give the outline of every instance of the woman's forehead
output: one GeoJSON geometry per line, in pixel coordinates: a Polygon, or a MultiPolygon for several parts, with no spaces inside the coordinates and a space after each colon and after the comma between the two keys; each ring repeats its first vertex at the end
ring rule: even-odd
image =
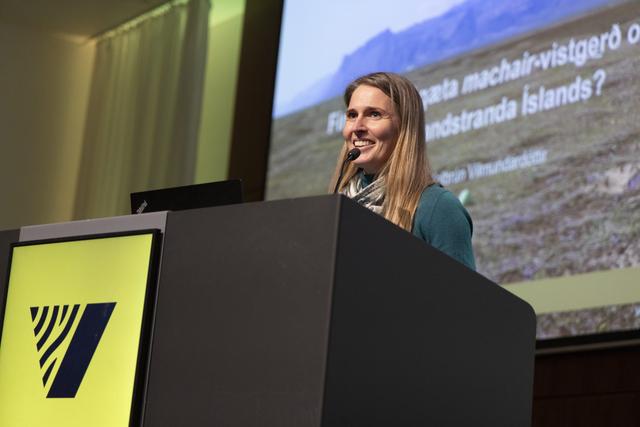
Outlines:
{"type": "Polygon", "coordinates": [[[360,108],[373,107],[382,108],[389,111],[393,110],[393,103],[390,97],[386,95],[383,91],[376,87],[365,85],[359,85],[354,91],[351,96],[349,104],[349,108],[360,108]]]}

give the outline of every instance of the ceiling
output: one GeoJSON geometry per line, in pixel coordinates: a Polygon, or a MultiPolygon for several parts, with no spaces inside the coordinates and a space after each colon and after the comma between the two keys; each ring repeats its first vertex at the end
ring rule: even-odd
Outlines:
{"type": "Polygon", "coordinates": [[[168,1],[169,0],[0,0],[0,22],[6,23],[18,26],[24,26],[48,33],[63,34],[75,37],[86,38],[103,32],[142,14],[168,1]]]}

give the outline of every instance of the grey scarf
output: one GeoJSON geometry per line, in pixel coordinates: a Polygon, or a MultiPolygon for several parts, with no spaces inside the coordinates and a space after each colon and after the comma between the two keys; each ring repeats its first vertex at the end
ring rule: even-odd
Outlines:
{"type": "Polygon", "coordinates": [[[341,192],[343,194],[357,202],[359,204],[369,209],[378,214],[382,214],[382,205],[384,201],[385,191],[385,186],[384,179],[380,177],[376,179],[370,184],[365,186],[364,179],[364,173],[360,172],[352,178],[341,192]]]}

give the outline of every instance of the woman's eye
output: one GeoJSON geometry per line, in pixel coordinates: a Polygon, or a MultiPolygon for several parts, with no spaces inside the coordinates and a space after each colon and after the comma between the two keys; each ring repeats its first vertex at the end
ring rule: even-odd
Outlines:
{"type": "Polygon", "coordinates": [[[374,118],[378,118],[382,117],[382,114],[378,111],[371,111],[370,114],[370,116],[374,118]]]}
{"type": "Polygon", "coordinates": [[[346,114],[346,118],[349,119],[353,119],[357,118],[357,113],[356,113],[352,111],[348,111],[346,114]]]}

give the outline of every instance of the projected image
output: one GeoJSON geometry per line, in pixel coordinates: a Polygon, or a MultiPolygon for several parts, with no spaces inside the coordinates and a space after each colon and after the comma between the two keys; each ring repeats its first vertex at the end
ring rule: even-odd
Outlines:
{"type": "Polygon", "coordinates": [[[307,3],[286,0],[277,77],[266,197],[273,199],[325,193],[341,142],[344,111],[341,95],[348,82],[371,71],[393,71],[411,78],[422,95],[425,111],[428,154],[439,181],[462,199],[474,220],[474,246],[478,271],[531,302],[539,316],[538,335],[542,339],[634,329],[640,326],[640,132],[637,118],[640,98],[640,4],[633,1],[474,0],[425,2],[404,0],[395,2],[392,10],[382,2],[331,5],[325,1],[312,11],[307,3]],[[335,22],[325,30],[311,25],[310,20],[335,22]]]}

